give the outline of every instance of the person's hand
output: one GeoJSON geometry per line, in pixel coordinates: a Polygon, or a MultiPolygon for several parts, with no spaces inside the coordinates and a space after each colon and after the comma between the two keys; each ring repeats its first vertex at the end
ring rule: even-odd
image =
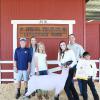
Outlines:
{"type": "Polygon", "coordinates": [[[49,70],[47,70],[47,76],[49,74],[49,70]]]}
{"type": "Polygon", "coordinates": [[[27,71],[29,75],[30,73],[30,69],[28,67],[27,71]]]}
{"type": "Polygon", "coordinates": [[[36,75],[39,75],[39,72],[36,72],[36,75]]]}
{"type": "Polygon", "coordinates": [[[18,71],[17,67],[14,67],[14,70],[17,74],[18,72],[18,71]]]}

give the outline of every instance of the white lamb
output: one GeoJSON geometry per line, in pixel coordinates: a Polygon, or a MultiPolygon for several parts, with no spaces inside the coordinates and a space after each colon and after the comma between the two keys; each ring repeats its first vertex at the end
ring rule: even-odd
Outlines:
{"type": "Polygon", "coordinates": [[[45,90],[49,90],[47,91],[51,90],[55,90],[55,97],[64,89],[65,83],[67,79],[69,71],[69,68],[62,68],[62,73],[60,74],[53,74],[55,73],[52,74],[39,76],[33,75],[28,82],[28,90],[26,94],[24,95],[27,96],[28,96],[38,89],[45,90]]]}

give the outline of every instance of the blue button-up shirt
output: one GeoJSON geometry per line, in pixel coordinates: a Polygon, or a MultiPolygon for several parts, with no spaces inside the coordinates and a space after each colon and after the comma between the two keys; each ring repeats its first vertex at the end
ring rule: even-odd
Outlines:
{"type": "Polygon", "coordinates": [[[14,59],[16,62],[18,70],[27,70],[28,68],[28,63],[31,62],[31,54],[29,48],[25,48],[27,47],[23,48],[20,47],[16,49],[15,52],[14,59]]]}

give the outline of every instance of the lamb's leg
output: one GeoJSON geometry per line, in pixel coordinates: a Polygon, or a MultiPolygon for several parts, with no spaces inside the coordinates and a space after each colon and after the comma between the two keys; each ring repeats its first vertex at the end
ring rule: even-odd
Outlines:
{"type": "Polygon", "coordinates": [[[54,100],[59,100],[59,95],[56,97],[54,97],[54,100]]]}
{"type": "Polygon", "coordinates": [[[28,87],[28,90],[26,94],[24,95],[27,96],[28,96],[32,94],[32,93],[36,91],[36,89],[29,89],[28,87]]]}
{"type": "Polygon", "coordinates": [[[55,89],[55,96],[54,100],[59,100],[59,95],[62,89],[59,87],[55,89]]]}
{"type": "Polygon", "coordinates": [[[46,100],[49,100],[49,95],[48,91],[43,91],[43,94],[46,100]]]}
{"type": "Polygon", "coordinates": [[[36,91],[36,87],[35,82],[33,85],[34,79],[32,79],[28,81],[28,89],[26,94],[25,95],[25,96],[29,96],[30,95],[34,92],[36,91]]]}
{"type": "Polygon", "coordinates": [[[38,100],[42,100],[43,99],[42,96],[42,90],[39,89],[37,93],[38,100]]]}
{"type": "Polygon", "coordinates": [[[43,100],[42,95],[38,95],[38,100],[42,100],[42,98],[43,100]]]}

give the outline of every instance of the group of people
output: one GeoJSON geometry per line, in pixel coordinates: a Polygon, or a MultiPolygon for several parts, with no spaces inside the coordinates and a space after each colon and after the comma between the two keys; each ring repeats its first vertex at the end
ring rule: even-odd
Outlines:
{"type": "MultiPolygon", "coordinates": [[[[16,88],[17,86],[16,99],[18,99],[20,97],[21,93],[20,94],[21,83],[22,77],[25,85],[25,91],[23,95],[25,95],[25,92],[26,94],[28,88],[27,87],[28,81],[30,76],[31,77],[33,75],[47,75],[48,73],[48,69],[46,59],[47,56],[45,51],[45,47],[44,43],[41,42],[37,43],[37,42],[35,38],[36,37],[32,37],[31,39],[31,43],[30,48],[27,48],[26,45],[26,40],[27,42],[26,38],[20,38],[20,47],[16,48],[14,56],[15,62],[14,60],[14,65],[16,73],[17,73],[16,80],[16,88]]],[[[44,94],[45,97],[48,98],[47,92],[47,90],[44,94]]],[[[42,91],[37,91],[40,92],[42,91]]]]}
{"type": "MultiPolygon", "coordinates": [[[[31,40],[31,44],[29,48],[26,47],[26,38],[20,38],[20,47],[16,48],[14,57],[15,63],[14,61],[14,66],[17,74],[16,81],[17,81],[16,86],[17,90],[16,95],[16,99],[18,99],[19,98],[21,94],[20,95],[21,81],[23,77],[25,88],[24,96],[27,91],[28,87],[27,86],[29,78],[29,76],[31,77],[33,75],[48,75],[48,68],[46,59],[47,55],[45,50],[45,46],[44,43],[40,42],[38,44],[35,37],[32,37],[31,40]]],[[[69,43],[67,46],[66,41],[62,41],[58,44],[59,48],[58,53],[58,59],[57,57],[58,62],[58,66],[64,67],[63,64],[68,61],[72,61],[72,62],[68,67],[69,71],[68,72],[68,79],[67,77],[65,85],[64,89],[66,94],[68,98],[68,100],[79,100],[79,96],[75,88],[74,83],[73,77],[75,76],[75,73],[77,69],[77,64],[80,58],[81,59],[90,60],[90,53],[85,51],[81,45],[77,44],[75,40],[75,36],[74,34],[70,34],[69,37],[69,43]]],[[[78,83],[80,91],[80,95],[82,95],[84,100],[88,100],[87,89],[87,84],[89,85],[93,95],[94,99],[95,100],[99,100],[99,96],[98,95],[94,84],[92,80],[92,76],[88,76],[90,77],[86,80],[80,79],[78,79],[78,83]]],[[[44,97],[48,99],[49,98],[48,93],[46,90],[44,93],[44,97]]],[[[59,100],[59,95],[54,99],[59,100]]],[[[40,98],[42,99],[42,97],[40,94],[39,97],[40,98]]],[[[42,90],[37,90],[38,92],[42,90]]]]}

